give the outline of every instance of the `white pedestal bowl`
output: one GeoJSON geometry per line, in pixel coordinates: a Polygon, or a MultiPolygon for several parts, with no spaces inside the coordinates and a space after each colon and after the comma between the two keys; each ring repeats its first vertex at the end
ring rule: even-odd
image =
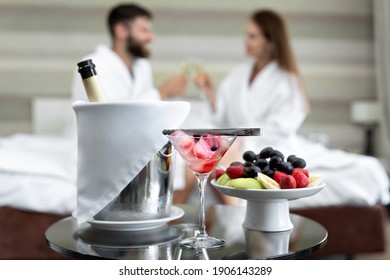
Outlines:
{"type": "Polygon", "coordinates": [[[247,200],[246,216],[242,226],[247,229],[257,230],[267,232],[275,232],[291,230],[293,226],[290,219],[289,204],[287,201],[311,196],[322,190],[325,185],[324,182],[316,186],[296,189],[237,189],[232,187],[219,185],[212,179],[211,184],[223,194],[247,200]]]}

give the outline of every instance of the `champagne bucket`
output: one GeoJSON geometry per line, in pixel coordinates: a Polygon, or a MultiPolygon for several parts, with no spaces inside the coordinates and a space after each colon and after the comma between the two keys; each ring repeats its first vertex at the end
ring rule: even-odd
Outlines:
{"type": "Polygon", "coordinates": [[[172,203],[174,170],[174,160],[175,156],[174,149],[171,143],[167,142],[162,148],[154,157],[128,185],[123,189],[119,195],[95,216],[95,220],[120,221],[135,221],[150,220],[169,217],[172,203]]]}
{"type": "Polygon", "coordinates": [[[162,133],[166,126],[175,126],[179,125],[178,115],[184,117],[189,113],[189,104],[182,102],[145,101],[111,102],[101,103],[97,102],[89,103],[78,101],[73,104],[77,119],[78,137],[77,201],[77,215],[78,223],[81,224],[85,221],[109,222],[122,221],[129,222],[153,220],[172,217],[171,209],[172,203],[174,172],[174,147],[162,133]]]}

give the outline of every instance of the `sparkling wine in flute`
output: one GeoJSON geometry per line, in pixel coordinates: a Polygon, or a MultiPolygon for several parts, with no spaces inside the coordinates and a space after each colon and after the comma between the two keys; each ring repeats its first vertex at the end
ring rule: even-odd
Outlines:
{"type": "Polygon", "coordinates": [[[197,61],[193,59],[187,59],[180,62],[179,65],[181,75],[182,75],[191,80],[196,80],[198,77],[199,76],[204,73],[204,70],[201,64],[197,61]]]}
{"type": "Polygon", "coordinates": [[[79,72],[83,81],[83,84],[87,94],[87,96],[90,102],[102,102],[106,101],[106,98],[99,80],[98,77],[95,64],[93,63],[91,59],[87,59],[89,60],[82,61],[77,64],[78,68],[78,72],[79,72]]]}

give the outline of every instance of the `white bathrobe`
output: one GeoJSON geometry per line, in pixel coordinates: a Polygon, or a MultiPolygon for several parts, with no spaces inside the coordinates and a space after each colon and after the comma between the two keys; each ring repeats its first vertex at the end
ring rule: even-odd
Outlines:
{"type": "Polygon", "coordinates": [[[388,204],[390,200],[389,195],[389,179],[383,167],[376,158],[348,153],[338,150],[331,150],[319,144],[308,140],[296,134],[306,116],[303,95],[298,81],[296,77],[287,73],[279,68],[276,62],[271,62],[257,75],[250,86],[249,81],[253,63],[247,63],[234,68],[221,83],[217,95],[216,111],[212,117],[219,127],[258,127],[263,128],[263,135],[259,137],[243,137],[244,145],[243,151],[252,150],[258,154],[262,148],[270,146],[281,151],[286,156],[294,154],[305,159],[307,163],[307,168],[311,173],[321,175],[326,183],[326,187],[319,193],[311,197],[301,199],[289,202],[292,208],[298,208],[346,204],[357,205],[372,205],[376,203],[388,204]]]}
{"type": "MultiPolygon", "coordinates": [[[[153,83],[152,71],[151,66],[148,60],[141,58],[135,59],[132,71],[131,72],[120,57],[113,51],[105,45],[98,45],[95,50],[95,52],[82,58],[80,61],[88,59],[91,59],[96,66],[96,70],[104,91],[106,97],[108,101],[135,100],[160,100],[160,93],[154,88],[153,83]]],[[[73,100],[82,100],[87,101],[87,98],[85,90],[83,86],[81,77],[79,73],[75,70],[72,89],[72,96],[73,100]]]]}

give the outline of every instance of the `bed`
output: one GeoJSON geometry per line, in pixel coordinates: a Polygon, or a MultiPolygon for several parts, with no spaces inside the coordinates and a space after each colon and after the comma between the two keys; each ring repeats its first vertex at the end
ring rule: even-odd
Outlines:
{"type": "MultiPolygon", "coordinates": [[[[65,99],[35,99],[33,106],[33,119],[34,135],[18,134],[0,140],[0,259],[65,259],[47,246],[44,234],[47,227],[63,217],[71,215],[76,206],[76,146],[75,137],[70,132],[74,127],[74,114],[70,106],[70,101],[65,99]],[[31,156],[29,161],[21,162],[15,161],[13,166],[3,160],[5,154],[11,155],[10,151],[19,153],[21,157],[31,156]],[[34,158],[41,159],[32,164],[34,158]]],[[[370,205],[350,204],[304,208],[295,208],[291,211],[313,219],[326,227],[329,233],[329,238],[326,246],[315,257],[322,257],[332,255],[342,255],[348,258],[361,253],[382,252],[386,249],[384,220],[388,217],[384,206],[378,204],[370,205]]]]}
{"type": "Polygon", "coordinates": [[[17,134],[1,138],[0,143],[0,200],[0,259],[64,259],[64,257],[55,252],[48,247],[43,233],[49,225],[62,218],[70,215],[76,206],[76,183],[75,178],[76,169],[75,138],[71,136],[69,131],[74,124],[73,113],[68,99],[56,98],[39,98],[34,100],[32,108],[33,122],[33,134],[17,134]]]}
{"type": "Polygon", "coordinates": [[[384,252],[386,248],[386,231],[385,224],[388,219],[388,213],[385,207],[379,204],[372,206],[353,206],[349,205],[321,207],[308,209],[298,209],[290,211],[312,219],[323,225],[328,230],[328,241],[324,248],[314,255],[313,258],[322,258],[326,257],[337,258],[353,259],[356,255],[366,253],[375,253],[384,252]]]}

